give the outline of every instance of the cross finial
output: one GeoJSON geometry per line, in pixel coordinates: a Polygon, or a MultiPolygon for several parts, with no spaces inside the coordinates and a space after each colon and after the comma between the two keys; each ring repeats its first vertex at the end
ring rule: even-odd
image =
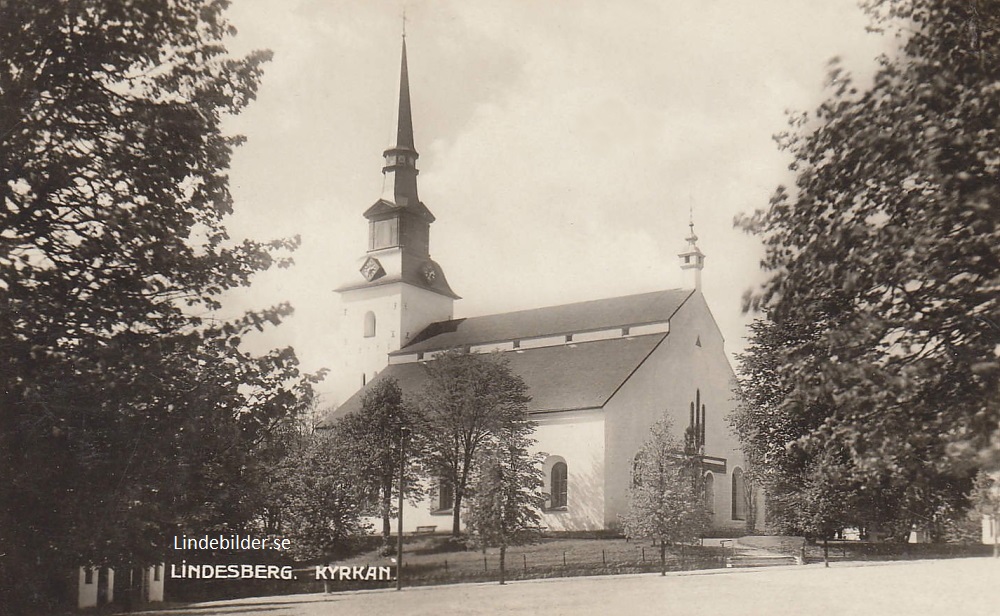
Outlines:
{"type": "Polygon", "coordinates": [[[405,39],[406,35],[406,21],[407,23],[406,14],[406,8],[405,3],[402,9],[402,38],[405,39]]]}

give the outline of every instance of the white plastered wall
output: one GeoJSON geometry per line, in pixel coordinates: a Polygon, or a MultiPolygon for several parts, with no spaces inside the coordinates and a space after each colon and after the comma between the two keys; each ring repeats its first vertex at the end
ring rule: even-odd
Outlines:
{"type": "Polygon", "coordinates": [[[634,456],[649,436],[649,429],[662,415],[665,410],[669,410],[677,438],[682,444],[684,431],[689,424],[690,405],[700,389],[700,398],[706,409],[706,455],[727,458],[726,474],[716,473],[714,479],[715,504],[714,527],[719,528],[742,528],[746,522],[732,520],[731,479],[733,468],[743,465],[738,443],[731,433],[726,418],[735,405],[733,389],[736,380],[725,353],[721,334],[701,294],[697,292],[682,305],[670,322],[670,332],[606,405],[606,493],[605,522],[610,528],[618,525],[620,515],[626,512],[634,456]]]}
{"type": "Polygon", "coordinates": [[[96,606],[98,597],[98,588],[99,570],[95,567],[90,567],[91,581],[87,583],[87,573],[88,567],[79,567],[77,574],[77,608],[82,609],[96,606]]]}
{"type": "MultiPolygon", "coordinates": [[[[597,530],[603,528],[604,498],[604,416],[600,409],[542,414],[536,414],[531,418],[538,424],[534,437],[536,441],[535,451],[562,459],[567,464],[567,505],[564,510],[544,510],[541,523],[551,531],[597,530]]],[[[543,464],[544,480],[544,491],[549,492],[551,479],[551,464],[543,464]]]]}
{"type": "Polygon", "coordinates": [[[387,354],[400,349],[407,341],[433,322],[449,320],[453,313],[453,299],[402,282],[385,285],[355,289],[341,293],[341,300],[339,305],[337,347],[334,351],[331,377],[333,398],[337,404],[343,403],[369,381],[388,364],[387,354]],[[368,312],[374,313],[376,326],[374,337],[365,337],[365,317],[368,312]]]}
{"type": "Polygon", "coordinates": [[[147,595],[146,600],[149,602],[162,602],[164,599],[165,564],[158,564],[144,569],[145,585],[147,595]]]}

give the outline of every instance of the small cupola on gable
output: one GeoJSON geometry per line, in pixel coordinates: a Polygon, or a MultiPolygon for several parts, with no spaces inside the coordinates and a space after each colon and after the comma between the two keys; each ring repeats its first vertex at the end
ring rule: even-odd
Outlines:
{"type": "Polygon", "coordinates": [[[681,269],[686,273],[685,285],[692,287],[696,290],[701,291],[702,281],[702,271],[704,267],[705,256],[697,245],[698,238],[694,231],[693,218],[689,223],[689,236],[686,238],[687,246],[684,251],[678,254],[681,269]]]}

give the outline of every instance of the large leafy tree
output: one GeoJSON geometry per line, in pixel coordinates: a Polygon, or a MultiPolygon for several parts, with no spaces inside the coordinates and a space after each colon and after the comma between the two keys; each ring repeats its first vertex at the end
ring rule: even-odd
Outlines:
{"type": "Polygon", "coordinates": [[[248,284],[254,273],[288,261],[281,253],[296,241],[234,242],[227,236],[222,219],[233,210],[226,177],[232,151],[241,139],[222,134],[221,119],[239,112],[254,96],[266,53],[230,58],[222,41],[234,32],[224,19],[225,0],[75,0],[63,2],[0,2],[0,310],[0,560],[0,605],[12,606],[50,594],[29,572],[47,572],[56,577],[82,563],[151,562],[162,556],[172,533],[241,527],[253,516],[242,492],[258,446],[283,419],[308,404],[311,378],[300,376],[295,355],[289,348],[254,357],[240,349],[241,336],[280,320],[291,309],[284,305],[225,321],[214,317],[226,290],[248,284]]]}
{"type": "Polygon", "coordinates": [[[530,400],[524,381],[510,370],[507,360],[498,353],[486,355],[453,350],[441,354],[427,364],[427,382],[415,401],[422,417],[420,432],[424,439],[425,465],[432,476],[453,489],[453,536],[461,533],[461,507],[476,469],[477,454],[487,446],[494,444],[501,435],[516,438],[530,434],[535,426],[526,420],[527,404],[530,400]]]}
{"type": "Polygon", "coordinates": [[[372,529],[362,519],[365,496],[364,482],[357,469],[349,463],[349,455],[337,434],[325,430],[301,435],[292,444],[290,453],[279,462],[273,475],[276,490],[274,497],[280,512],[280,534],[290,540],[292,555],[299,559],[321,561],[342,557],[352,550],[352,540],[372,529]]]}
{"type": "MultiPolygon", "coordinates": [[[[860,88],[835,64],[830,73],[830,98],[813,113],[794,117],[792,130],[780,138],[781,146],[794,157],[795,186],[778,188],[769,207],[739,221],[745,229],[759,235],[767,246],[764,267],[772,275],[756,301],[766,309],[770,323],[755,331],[755,342],[765,345],[744,359],[750,411],[765,421],[748,453],[781,459],[795,449],[811,460],[834,455],[840,476],[820,484],[852,485],[891,496],[892,503],[873,503],[867,515],[902,524],[933,522],[940,511],[959,506],[969,476],[963,466],[995,463],[1000,414],[997,355],[1000,344],[1000,138],[1000,3],[995,0],[870,0],[864,4],[876,28],[897,34],[902,42],[897,54],[883,58],[870,88],[860,88]]],[[[801,462],[799,471],[817,467],[801,462]]]]}
{"type": "Polygon", "coordinates": [[[497,546],[499,550],[499,584],[505,584],[507,547],[518,545],[534,540],[539,534],[540,512],[546,498],[541,491],[543,484],[540,454],[532,455],[528,449],[535,443],[528,435],[533,429],[526,416],[500,433],[496,441],[485,448],[480,454],[468,524],[472,531],[485,546],[497,546]]]}
{"type": "Polygon", "coordinates": [[[391,517],[395,515],[394,500],[398,493],[400,467],[403,463],[405,494],[414,503],[424,495],[419,480],[419,438],[410,438],[417,433],[417,421],[412,410],[404,403],[403,392],[395,379],[387,378],[376,382],[364,393],[360,410],[342,417],[334,426],[334,432],[342,443],[341,450],[346,462],[364,487],[365,501],[370,504],[368,511],[381,518],[383,542],[388,547],[391,533],[391,517]]]}
{"type": "Polygon", "coordinates": [[[697,455],[687,453],[675,435],[669,413],[665,415],[650,428],[650,435],[636,456],[633,474],[633,484],[629,491],[629,507],[622,519],[624,533],[631,538],[653,538],[660,542],[661,574],[666,575],[666,549],[668,544],[694,541],[704,534],[710,524],[710,513],[705,503],[704,486],[700,461],[697,455]]]}

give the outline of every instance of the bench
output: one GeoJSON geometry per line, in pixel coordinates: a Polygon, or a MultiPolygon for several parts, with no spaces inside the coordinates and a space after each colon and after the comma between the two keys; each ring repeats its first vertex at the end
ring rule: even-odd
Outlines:
{"type": "Polygon", "coordinates": [[[428,526],[417,526],[413,534],[433,534],[436,529],[436,525],[430,525],[428,526]]]}

